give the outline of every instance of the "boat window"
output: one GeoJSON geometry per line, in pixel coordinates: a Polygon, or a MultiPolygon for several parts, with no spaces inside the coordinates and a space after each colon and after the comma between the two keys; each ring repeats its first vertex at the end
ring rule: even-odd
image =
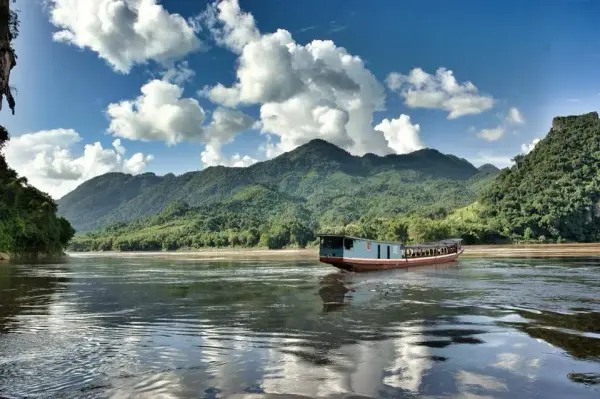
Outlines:
{"type": "Polygon", "coordinates": [[[333,249],[337,249],[342,248],[343,242],[343,238],[341,237],[322,237],[321,246],[321,248],[333,249]]]}
{"type": "Polygon", "coordinates": [[[349,238],[345,238],[344,241],[344,248],[347,250],[349,250],[353,248],[353,239],[349,238]]]}

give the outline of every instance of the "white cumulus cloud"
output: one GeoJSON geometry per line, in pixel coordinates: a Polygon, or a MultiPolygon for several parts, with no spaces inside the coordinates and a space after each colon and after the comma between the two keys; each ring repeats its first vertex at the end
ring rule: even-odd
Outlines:
{"type": "Polygon", "coordinates": [[[55,198],[59,198],[75,188],[83,182],[96,176],[110,172],[120,172],[136,174],[141,173],[154,156],[137,153],[128,158],[123,157],[126,151],[119,139],[114,140],[112,148],[105,148],[98,142],[84,145],[83,155],[77,156],[72,155],[73,146],[81,142],[81,137],[77,132],[71,129],[55,129],[24,134],[20,136],[12,136],[6,147],[5,154],[8,164],[21,175],[26,177],[31,184],[55,198]]]}
{"type": "Polygon", "coordinates": [[[221,148],[218,144],[208,143],[205,148],[205,149],[201,154],[202,163],[207,167],[220,165],[232,167],[247,167],[259,161],[247,155],[243,156],[237,153],[228,158],[222,154],[221,148]]]}
{"type": "Polygon", "coordinates": [[[185,140],[199,139],[202,134],[200,127],[205,119],[205,112],[196,99],[188,98],[182,98],[183,88],[166,81],[154,79],[141,87],[142,94],[133,100],[127,100],[117,103],[109,104],[106,113],[110,119],[109,132],[117,136],[133,140],[140,140],[144,141],[157,140],[165,141],[170,144],[175,144],[185,140]]]}
{"type": "Polygon", "coordinates": [[[481,131],[477,133],[478,137],[488,141],[496,141],[498,140],[504,135],[505,131],[504,127],[500,126],[500,127],[486,129],[482,129],[481,131]]]}
{"type": "Polygon", "coordinates": [[[521,125],[525,123],[525,120],[521,112],[515,107],[511,107],[500,125],[494,128],[486,128],[477,133],[477,136],[487,141],[496,141],[503,137],[507,129],[512,125],[521,125]]]}
{"type": "Polygon", "coordinates": [[[251,128],[254,124],[254,120],[248,115],[240,111],[221,107],[217,107],[212,114],[211,122],[203,128],[204,141],[219,145],[231,142],[238,133],[244,130],[251,128]]]}
{"type": "Polygon", "coordinates": [[[515,107],[511,107],[506,118],[506,122],[512,124],[521,124],[525,123],[524,117],[523,116],[519,110],[515,107]]]}
{"type": "MultiPolygon", "coordinates": [[[[226,47],[239,54],[235,82],[229,86],[220,83],[212,87],[207,87],[199,92],[215,102],[230,107],[255,104],[260,106],[260,120],[263,132],[270,139],[264,147],[269,157],[285,151],[289,151],[315,138],[325,139],[357,155],[369,152],[384,155],[394,151],[383,132],[373,129],[373,113],[385,109],[385,91],[383,86],[366,67],[362,59],[329,40],[316,40],[304,45],[297,43],[287,30],[279,29],[272,33],[261,34],[252,15],[241,10],[237,0],[225,0],[208,8],[205,18],[217,43],[226,47]]],[[[396,149],[402,147],[397,141],[393,144],[396,149]]]]}
{"type": "Polygon", "coordinates": [[[195,71],[190,68],[188,61],[183,61],[183,62],[175,64],[163,72],[163,80],[174,84],[180,86],[195,76],[195,71]]]}
{"type": "Polygon", "coordinates": [[[420,126],[417,124],[412,124],[408,115],[402,114],[399,118],[390,120],[385,119],[379,124],[375,126],[375,130],[381,131],[392,149],[399,154],[409,153],[424,148],[424,146],[419,137],[420,126]]]}
{"type": "Polygon", "coordinates": [[[527,144],[523,144],[521,145],[521,149],[522,153],[526,155],[530,153],[536,146],[541,140],[540,138],[535,138],[531,143],[527,144]]]}
{"type": "Polygon", "coordinates": [[[241,52],[246,44],[259,38],[260,34],[256,26],[254,18],[252,14],[244,12],[240,9],[238,1],[227,1],[215,2],[209,6],[206,12],[203,16],[209,27],[217,43],[225,46],[236,52],[241,52]],[[216,26],[219,22],[220,28],[216,26]]]}
{"type": "Polygon", "coordinates": [[[135,64],[143,64],[149,61],[166,62],[180,58],[202,47],[202,42],[198,39],[193,22],[188,21],[178,14],[171,14],[156,0],[49,0],[50,22],[59,29],[53,36],[54,40],[71,44],[83,49],[87,48],[95,52],[109,63],[116,72],[128,73],[135,64]]]}
{"type": "Polygon", "coordinates": [[[258,161],[247,155],[243,156],[237,153],[230,158],[225,157],[222,153],[221,148],[223,144],[232,142],[237,133],[252,127],[255,123],[252,118],[242,112],[221,107],[217,107],[213,113],[211,123],[204,128],[205,134],[207,141],[205,149],[201,154],[202,163],[206,166],[214,166],[219,165],[237,167],[242,167],[249,166],[258,161]]]}
{"type": "Polygon", "coordinates": [[[210,124],[204,124],[206,117],[206,112],[195,98],[184,98],[182,88],[165,80],[154,79],[141,87],[142,94],[133,100],[126,100],[108,105],[106,113],[110,120],[108,131],[116,136],[132,140],[151,141],[163,141],[170,145],[174,145],[183,141],[190,141],[206,143],[211,142],[220,145],[231,142],[236,134],[253,126],[254,122],[252,118],[241,111],[218,107],[213,112],[210,124]]]}
{"type": "Polygon", "coordinates": [[[386,83],[391,90],[399,92],[404,99],[407,106],[413,108],[423,108],[444,110],[448,112],[448,119],[455,119],[466,115],[479,114],[494,107],[495,101],[492,96],[480,94],[478,88],[469,81],[460,84],[456,79],[452,70],[441,67],[432,75],[419,68],[415,68],[406,75],[394,72],[389,74],[386,79],[386,83]]]}

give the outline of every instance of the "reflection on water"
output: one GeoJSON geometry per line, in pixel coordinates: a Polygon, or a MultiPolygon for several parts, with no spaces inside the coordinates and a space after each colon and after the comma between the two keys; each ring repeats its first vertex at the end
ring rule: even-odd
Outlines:
{"type": "Polygon", "coordinates": [[[319,291],[323,304],[323,311],[326,312],[336,310],[342,308],[345,304],[346,294],[355,290],[348,286],[350,283],[350,279],[348,274],[339,272],[326,275],[320,280],[321,286],[319,291]]]}
{"type": "Polygon", "coordinates": [[[342,273],[311,261],[162,259],[100,256],[71,258],[66,264],[26,265],[0,265],[0,397],[56,396],[61,397],[265,397],[288,394],[316,397],[365,397],[600,398],[600,265],[596,259],[560,260],[524,260],[464,259],[457,264],[363,274],[342,273]]]}

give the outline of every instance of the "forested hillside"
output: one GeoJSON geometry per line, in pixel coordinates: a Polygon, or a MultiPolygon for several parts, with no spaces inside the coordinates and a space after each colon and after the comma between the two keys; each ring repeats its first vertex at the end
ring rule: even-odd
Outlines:
{"type": "Polygon", "coordinates": [[[0,126],[0,252],[14,256],[48,254],[54,255],[62,253],[75,231],[66,219],[56,216],[57,206],[51,197],[28,184],[26,179],[18,176],[16,172],[8,167],[2,154],[2,150],[9,138],[8,133],[4,128],[0,126]]]}
{"type": "MultiPolygon", "coordinates": [[[[405,155],[376,156],[372,154],[357,157],[323,140],[315,140],[272,160],[244,168],[215,167],[178,176],[107,174],[85,183],[60,201],[60,211],[84,231],[91,228],[87,235],[76,237],[72,249],[93,249],[146,250],[211,247],[235,245],[280,248],[286,246],[304,246],[313,241],[316,230],[360,229],[363,223],[366,229],[379,218],[392,219],[411,216],[416,222],[424,218],[443,218],[453,209],[471,204],[481,190],[487,186],[499,171],[492,166],[478,169],[465,160],[428,149],[405,155]],[[118,206],[107,206],[103,198],[118,206]]],[[[385,222],[389,230],[386,234],[391,239],[402,235],[407,228],[400,228],[393,222],[385,222]]],[[[372,234],[368,231],[357,231],[356,234],[372,234]]]]}
{"type": "Polygon", "coordinates": [[[210,167],[205,170],[175,176],[171,174],[161,177],[150,174],[135,176],[113,173],[100,176],[85,183],[59,201],[59,213],[69,219],[79,233],[104,227],[113,223],[130,221],[162,212],[171,202],[182,201],[192,207],[202,207],[227,201],[250,186],[260,185],[279,195],[296,198],[313,216],[314,220],[331,225],[344,225],[363,216],[392,216],[418,210],[436,210],[441,207],[451,209],[469,204],[474,199],[481,182],[494,174],[487,170],[481,172],[466,160],[428,149],[405,155],[376,156],[372,154],[357,157],[323,140],[313,140],[307,144],[274,159],[245,168],[210,167]]]}
{"type": "MultiPolygon", "coordinates": [[[[106,216],[102,221],[118,220],[121,213],[143,206],[146,199],[150,205],[137,213],[151,216],[136,217],[130,224],[123,221],[75,238],[71,248],[75,250],[148,250],[234,246],[260,246],[272,248],[309,245],[314,240],[316,231],[348,234],[372,238],[418,242],[460,236],[468,243],[575,241],[592,241],[600,239],[600,124],[596,112],[585,115],[555,118],[550,132],[529,154],[516,156],[514,165],[501,171],[489,164],[476,169],[467,161],[432,150],[422,150],[408,155],[355,157],[328,143],[317,140],[272,160],[244,169],[217,167],[176,177],[172,175],[163,177],[149,189],[133,188],[141,193],[120,205],[117,212],[106,216]]],[[[82,201],[85,184],[64,199],[82,201]]],[[[121,175],[120,179],[158,178],[150,174],[134,178],[121,175]]],[[[102,176],[99,180],[116,177],[102,176]]]]}
{"type": "Polygon", "coordinates": [[[583,241],[600,241],[600,121],[595,111],[581,116],[554,117],[550,133],[526,156],[515,157],[516,166],[503,171],[482,198],[487,206],[482,216],[487,219],[493,219],[507,235],[528,239],[583,241]]]}

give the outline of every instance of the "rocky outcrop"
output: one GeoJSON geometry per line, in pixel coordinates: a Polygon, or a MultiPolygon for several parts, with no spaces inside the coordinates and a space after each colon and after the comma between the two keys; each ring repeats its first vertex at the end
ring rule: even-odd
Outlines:
{"type": "Polygon", "coordinates": [[[2,252],[0,252],[0,261],[7,261],[11,259],[11,256],[9,254],[2,252]]]}
{"type": "Polygon", "coordinates": [[[596,122],[600,123],[599,116],[597,112],[590,112],[590,113],[579,115],[574,115],[561,117],[557,117],[553,118],[552,123],[552,129],[556,131],[561,132],[565,126],[579,120],[583,122],[588,121],[596,122]]]}

